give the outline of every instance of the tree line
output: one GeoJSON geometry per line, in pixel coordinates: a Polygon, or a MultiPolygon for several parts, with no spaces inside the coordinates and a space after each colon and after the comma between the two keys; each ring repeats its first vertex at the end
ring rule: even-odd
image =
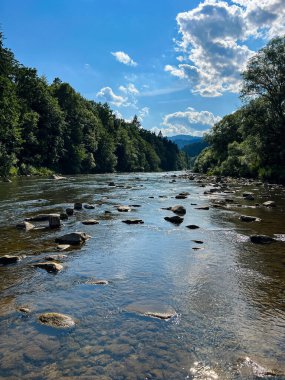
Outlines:
{"type": "Polygon", "coordinates": [[[285,37],[279,37],[270,41],[264,48],[260,50],[250,59],[246,69],[242,74],[243,82],[241,97],[244,103],[242,107],[232,114],[226,116],[212,128],[205,138],[209,145],[198,157],[195,162],[194,170],[199,172],[240,177],[251,177],[285,183],[285,37]]]}
{"type": "Polygon", "coordinates": [[[0,176],[7,177],[12,175],[47,174],[54,172],[69,174],[114,172],[151,171],[166,171],[183,169],[187,167],[187,157],[174,143],[163,137],[142,128],[136,115],[130,123],[117,117],[107,104],[98,103],[84,98],[69,85],[56,78],[50,85],[45,77],[40,77],[34,68],[25,67],[16,60],[12,51],[3,45],[3,34],[0,32],[0,176]]]}

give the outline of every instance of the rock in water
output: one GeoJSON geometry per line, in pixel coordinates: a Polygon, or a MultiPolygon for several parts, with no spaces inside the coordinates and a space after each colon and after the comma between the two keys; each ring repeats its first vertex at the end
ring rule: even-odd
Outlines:
{"type": "Polygon", "coordinates": [[[209,206],[200,206],[198,207],[194,208],[197,210],[209,210],[209,206]]]}
{"type": "Polygon", "coordinates": [[[82,210],[82,203],[78,202],[74,203],[74,210],[82,210]]]}
{"type": "Polygon", "coordinates": [[[184,215],[186,214],[186,210],[185,207],[184,207],[180,205],[176,205],[178,206],[174,206],[170,208],[171,211],[178,215],[184,215]]]}
{"type": "Polygon", "coordinates": [[[82,221],[82,224],[87,225],[92,225],[99,224],[99,222],[97,220],[93,219],[88,219],[90,220],[86,220],[82,221]]]}
{"type": "Polygon", "coordinates": [[[62,254],[59,254],[55,255],[50,255],[45,257],[45,260],[50,261],[60,261],[68,257],[67,256],[67,255],[62,254]]]}
{"type": "Polygon", "coordinates": [[[199,226],[195,225],[187,225],[186,227],[189,229],[196,229],[201,228],[199,226]]]}
{"type": "Polygon", "coordinates": [[[38,222],[45,221],[49,221],[50,217],[52,216],[60,218],[60,214],[54,213],[51,213],[47,214],[39,214],[29,218],[24,219],[27,221],[34,221],[38,222]]]}
{"type": "Polygon", "coordinates": [[[250,238],[251,242],[258,244],[269,244],[276,241],[275,239],[269,236],[265,235],[251,235],[250,238]]]}
{"type": "Polygon", "coordinates": [[[150,301],[148,302],[136,302],[129,305],[126,308],[127,311],[137,313],[142,315],[156,318],[165,320],[169,319],[173,317],[177,314],[175,310],[170,306],[154,301],[150,301]]]}
{"type": "Polygon", "coordinates": [[[124,220],[121,222],[128,224],[143,224],[144,222],[143,220],[139,219],[126,219],[128,220],[124,220]]]}
{"type": "Polygon", "coordinates": [[[95,209],[95,206],[90,204],[85,204],[84,207],[86,209],[95,209]]]}
{"type": "Polygon", "coordinates": [[[74,213],[74,209],[72,208],[68,208],[66,209],[66,213],[68,216],[72,216],[74,213]]]}
{"type": "Polygon", "coordinates": [[[17,230],[18,229],[19,229],[23,230],[28,231],[36,227],[32,224],[26,221],[19,223],[16,225],[17,230]]]}
{"type": "Polygon", "coordinates": [[[16,263],[22,259],[18,256],[10,255],[5,255],[1,257],[0,258],[0,264],[5,265],[12,264],[16,263]]]}
{"type": "Polygon", "coordinates": [[[164,218],[165,220],[174,224],[178,224],[177,225],[181,224],[184,220],[185,219],[179,216],[173,216],[171,217],[166,217],[164,218]]]}
{"type": "Polygon", "coordinates": [[[187,199],[187,195],[179,195],[181,194],[177,195],[174,197],[177,199],[187,199]]]}
{"type": "Polygon", "coordinates": [[[131,211],[131,208],[127,206],[118,206],[117,209],[117,211],[122,212],[127,212],[131,211]]]}
{"type": "Polygon", "coordinates": [[[41,263],[37,263],[32,266],[39,268],[47,270],[45,271],[56,273],[62,270],[63,268],[64,267],[60,264],[53,262],[43,262],[41,263]]]}
{"type": "Polygon", "coordinates": [[[51,327],[58,328],[70,328],[74,326],[75,326],[75,322],[70,316],[58,313],[44,313],[39,316],[39,321],[43,324],[51,327]]]}
{"type": "Polygon", "coordinates": [[[241,215],[240,218],[241,221],[248,222],[261,221],[261,219],[256,217],[251,216],[241,215]]]}
{"type": "Polygon", "coordinates": [[[262,204],[266,207],[276,207],[276,203],[273,201],[267,201],[262,204]]]}
{"type": "Polygon", "coordinates": [[[92,285],[107,285],[110,283],[106,280],[102,280],[98,279],[99,280],[89,280],[85,283],[87,284],[92,285]]]}
{"type": "Polygon", "coordinates": [[[60,217],[60,215],[56,214],[50,214],[49,217],[49,227],[52,229],[60,228],[61,224],[60,217]]]}
{"type": "Polygon", "coordinates": [[[62,236],[55,239],[55,242],[61,244],[80,245],[90,238],[90,236],[83,232],[74,232],[62,236]]]}

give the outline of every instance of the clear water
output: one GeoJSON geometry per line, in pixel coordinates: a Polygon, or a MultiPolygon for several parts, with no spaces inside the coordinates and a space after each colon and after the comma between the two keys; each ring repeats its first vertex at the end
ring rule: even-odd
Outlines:
{"type": "MultiPolygon", "coordinates": [[[[205,188],[192,181],[176,178],[175,184],[164,174],[131,174],[127,175],[96,175],[71,177],[62,181],[34,178],[19,179],[11,183],[0,183],[0,255],[8,254],[27,255],[19,264],[0,267],[0,378],[15,379],[255,379],[268,376],[241,369],[238,363],[241,358],[249,357],[265,368],[276,368],[285,373],[285,241],[285,191],[281,188],[232,186],[236,194],[204,195],[205,188]],[[65,222],[60,231],[36,230],[25,232],[16,229],[15,224],[26,217],[39,213],[61,211],[75,202],[98,204],[94,210],[82,210],[65,222]],[[81,248],[66,252],[63,271],[55,275],[33,267],[33,263],[41,261],[47,254],[56,253],[55,237],[71,231],[84,231],[93,237],[81,248]],[[139,301],[172,306],[178,315],[166,321],[126,311],[128,305],[139,301]],[[69,330],[59,330],[43,326],[38,321],[39,314],[51,311],[67,314],[76,319],[76,326],[69,330]],[[175,215],[161,208],[179,204],[185,206],[187,212],[183,223],[178,227],[166,221],[163,217],[175,215]],[[248,237],[252,233],[278,234],[280,241],[270,245],[255,245],[249,242],[248,237]],[[214,198],[231,196],[244,206],[221,209],[211,207],[214,198]],[[243,223],[238,218],[241,213],[261,217],[261,223],[243,223]],[[140,204],[129,213],[118,213],[115,204],[140,204]],[[278,207],[269,209],[249,205],[271,199],[276,201],[278,207]],[[244,201],[241,195],[244,190],[255,192],[256,202],[244,201]],[[121,221],[128,218],[144,219],[144,225],[126,225],[121,221]],[[92,278],[109,280],[109,285],[103,286],[87,284],[92,278]],[[81,221],[90,218],[98,219],[100,224],[92,226],[82,225],[81,221]],[[181,191],[187,191],[191,194],[184,200],[173,199],[181,191]],[[16,309],[23,305],[31,308],[31,313],[23,314],[16,309]],[[210,210],[196,210],[192,204],[210,205],[210,210]],[[186,229],[187,224],[196,224],[201,227],[196,230],[186,229]],[[123,187],[109,187],[110,180],[123,187]],[[204,244],[197,244],[192,240],[201,240],[204,244]],[[193,250],[196,246],[204,249],[193,250]]],[[[276,379],[285,379],[281,374],[276,379]]]]}

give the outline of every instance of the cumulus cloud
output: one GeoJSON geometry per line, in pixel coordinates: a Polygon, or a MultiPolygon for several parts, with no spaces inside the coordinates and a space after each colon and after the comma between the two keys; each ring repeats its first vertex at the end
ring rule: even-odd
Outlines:
{"type": "Polygon", "coordinates": [[[128,54],[122,51],[119,51],[115,52],[111,52],[111,54],[115,57],[117,61],[126,65],[135,67],[137,64],[128,54]]]}
{"type": "Polygon", "coordinates": [[[118,107],[128,105],[128,99],[129,98],[118,95],[117,95],[113,92],[112,88],[108,87],[104,87],[96,94],[97,98],[101,98],[105,101],[109,103],[118,107]]]}
{"type": "Polygon", "coordinates": [[[194,108],[190,107],[184,111],[180,111],[173,113],[165,115],[161,124],[162,128],[153,128],[152,130],[157,133],[161,130],[164,136],[170,136],[180,134],[186,134],[196,136],[202,136],[206,132],[216,123],[221,120],[221,116],[216,116],[212,113],[208,111],[196,111],[194,108]]]}
{"type": "Polygon", "coordinates": [[[129,84],[125,86],[121,86],[120,85],[119,90],[127,94],[128,93],[134,95],[139,95],[139,91],[135,86],[133,83],[129,83],[129,84]]]}
{"type": "MultiPolygon", "coordinates": [[[[204,96],[220,96],[224,91],[239,92],[241,82],[240,72],[244,70],[248,60],[254,53],[247,45],[248,38],[269,39],[275,36],[285,34],[285,13],[284,0],[233,0],[229,2],[217,0],[205,0],[192,10],[178,14],[177,19],[181,40],[177,41],[178,51],[183,52],[184,62],[176,66],[166,65],[164,70],[180,79],[189,81],[192,91],[204,96]]],[[[180,54],[177,60],[183,62],[180,54]]]]}
{"type": "Polygon", "coordinates": [[[143,107],[143,108],[139,110],[138,114],[138,118],[141,123],[145,117],[149,115],[149,111],[150,111],[149,107],[143,107]]]}

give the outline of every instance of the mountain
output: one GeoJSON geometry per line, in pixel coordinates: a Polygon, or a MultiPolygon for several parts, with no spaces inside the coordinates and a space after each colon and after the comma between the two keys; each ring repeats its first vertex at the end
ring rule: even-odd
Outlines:
{"type": "Polygon", "coordinates": [[[195,157],[199,155],[202,151],[204,149],[208,146],[208,144],[203,138],[202,140],[193,142],[184,146],[181,150],[188,154],[188,156],[193,157],[195,157]]]}
{"type": "Polygon", "coordinates": [[[177,144],[177,146],[181,149],[186,145],[188,145],[195,142],[199,142],[204,139],[201,137],[189,135],[177,135],[173,136],[167,137],[169,138],[167,139],[177,144]]]}

